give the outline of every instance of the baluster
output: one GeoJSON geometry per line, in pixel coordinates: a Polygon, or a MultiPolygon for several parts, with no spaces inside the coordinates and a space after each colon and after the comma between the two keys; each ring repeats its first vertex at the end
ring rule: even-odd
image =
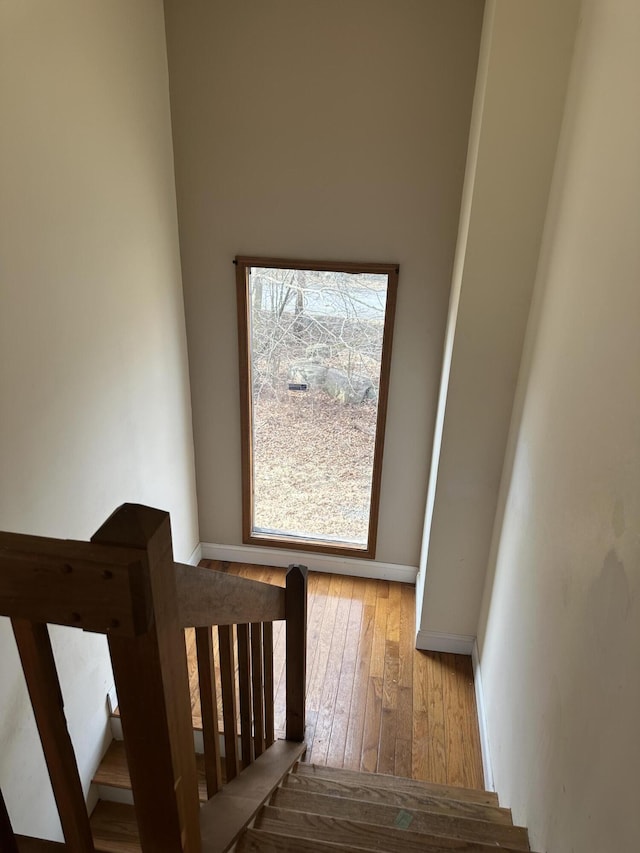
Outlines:
{"type": "Polygon", "coordinates": [[[251,648],[253,703],[254,733],[254,750],[256,758],[264,752],[265,745],[264,728],[264,689],[262,643],[262,623],[251,623],[251,648]]]}
{"type": "Polygon", "coordinates": [[[238,756],[236,726],[237,714],[237,709],[235,685],[235,670],[232,631],[232,625],[219,625],[218,629],[223,712],[226,782],[231,781],[238,773],[238,756]]]}
{"type": "Polygon", "coordinates": [[[251,742],[252,738],[251,713],[251,678],[249,648],[249,624],[239,624],[236,626],[238,649],[238,674],[240,705],[241,751],[242,766],[246,767],[252,762],[252,755],[251,742]]]}
{"type": "Polygon", "coordinates": [[[267,748],[273,744],[275,739],[274,712],[274,689],[273,644],[273,622],[265,622],[263,625],[263,664],[264,686],[265,730],[265,745],[267,748]]]}
{"type": "Polygon", "coordinates": [[[87,810],[72,743],[68,732],[62,696],[48,630],[46,624],[32,622],[22,619],[12,619],[12,625],[38,729],[67,848],[71,853],[88,853],[94,849],[87,810]]]}
{"type": "Polygon", "coordinates": [[[212,632],[211,627],[196,627],[195,632],[202,722],[205,759],[205,773],[208,797],[211,798],[222,787],[221,774],[217,695],[215,677],[212,632]]]}

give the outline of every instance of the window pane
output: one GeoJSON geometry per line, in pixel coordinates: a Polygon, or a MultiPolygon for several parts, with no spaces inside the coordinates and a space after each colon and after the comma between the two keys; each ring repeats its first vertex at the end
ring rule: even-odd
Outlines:
{"type": "Polygon", "coordinates": [[[252,266],[248,265],[245,278],[250,410],[251,536],[287,538],[345,546],[357,550],[367,550],[369,543],[386,312],[389,290],[389,273],[252,266]]]}

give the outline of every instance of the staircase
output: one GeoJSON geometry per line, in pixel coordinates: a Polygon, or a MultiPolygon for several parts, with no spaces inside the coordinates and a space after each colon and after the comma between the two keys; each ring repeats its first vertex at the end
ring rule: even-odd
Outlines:
{"type": "MultiPolygon", "coordinates": [[[[491,792],[425,783],[414,780],[326,767],[297,762],[263,804],[257,801],[235,846],[227,847],[221,842],[220,850],[231,849],[239,853],[254,851],[293,851],[299,853],[330,851],[380,851],[408,853],[488,853],[497,849],[504,851],[529,851],[527,830],[513,825],[509,810],[498,807],[497,796],[491,792]]],[[[140,851],[134,807],[130,803],[101,800],[90,818],[96,851],[103,853],[136,853],[140,851]]],[[[130,785],[122,741],[113,741],[94,778],[104,795],[127,799],[130,795],[130,785]]],[[[199,787],[201,802],[207,801],[204,769],[200,758],[199,787]]]]}
{"type": "Polygon", "coordinates": [[[479,853],[496,849],[529,851],[526,829],[513,826],[509,810],[499,808],[494,794],[466,789],[444,787],[411,780],[302,764],[298,764],[293,772],[289,774],[260,813],[253,827],[245,831],[236,851],[288,851],[359,850],[434,853],[444,850],[472,851],[479,853]]]}
{"type": "Polygon", "coordinates": [[[487,853],[491,850],[529,851],[526,829],[512,825],[510,813],[498,806],[495,795],[480,791],[434,785],[406,779],[304,764],[307,585],[306,568],[291,565],[283,588],[173,561],[169,514],[148,507],[124,504],[85,543],[0,532],[0,615],[10,617],[65,839],[64,845],[15,834],[0,790],[0,850],[4,853],[93,853],[137,853],[142,850],[169,853],[219,853],[251,851],[404,851],[487,853]],[[90,817],[64,712],[64,704],[48,629],[48,622],[107,635],[125,742],[112,743],[95,777],[101,798],[90,817]],[[273,622],[285,622],[286,676],[285,739],[274,739],[273,622]],[[203,734],[194,742],[184,630],[194,628],[203,734]]]}

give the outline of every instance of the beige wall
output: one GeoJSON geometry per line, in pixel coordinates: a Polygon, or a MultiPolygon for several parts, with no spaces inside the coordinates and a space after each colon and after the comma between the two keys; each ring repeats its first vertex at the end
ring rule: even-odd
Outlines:
{"type": "MultiPolygon", "coordinates": [[[[198,541],[184,322],[180,280],[163,15],[159,0],[60,0],[54,3],[31,0],[2,0],[0,14],[0,529],[61,537],[86,538],[124,501],[143,502],[171,510],[176,557],[186,560],[198,541]]],[[[9,623],[0,619],[0,784],[16,829],[53,837],[59,829],[9,623]]],[[[67,629],[52,629],[70,727],[85,785],[94,769],[107,726],[105,696],[112,682],[104,638],[67,629]]]]}
{"type": "Polygon", "coordinates": [[[514,808],[514,819],[530,826],[532,848],[557,853],[637,850],[640,831],[637,773],[640,757],[637,722],[640,717],[640,348],[640,242],[640,114],[636,106],[640,73],[640,7],[635,0],[588,1],[584,4],[529,333],[508,455],[481,627],[481,662],[494,776],[503,804],[514,808]]]}
{"type": "Polygon", "coordinates": [[[241,544],[240,435],[233,255],[240,253],[291,257],[400,262],[401,266],[381,500],[378,560],[416,566],[418,561],[430,448],[458,218],[483,4],[480,0],[324,0],[317,2],[294,0],[191,0],[167,0],[166,6],[178,202],[192,385],[201,535],[204,541],[228,545],[241,544]]]}
{"type": "Polygon", "coordinates": [[[451,648],[450,634],[469,639],[461,647],[469,651],[476,631],[504,454],[549,191],[578,16],[579,0],[528,2],[509,0],[488,0],[483,37],[483,77],[478,84],[454,277],[441,394],[418,583],[419,625],[418,645],[423,648],[451,648]]]}

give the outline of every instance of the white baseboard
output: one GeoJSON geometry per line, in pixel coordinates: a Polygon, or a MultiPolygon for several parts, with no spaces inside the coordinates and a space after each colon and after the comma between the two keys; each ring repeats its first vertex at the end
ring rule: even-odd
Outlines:
{"type": "Polygon", "coordinates": [[[471,655],[474,647],[475,637],[471,636],[445,633],[425,630],[422,629],[418,631],[416,638],[416,648],[420,650],[450,653],[456,654],[471,655]]]}
{"type": "Polygon", "coordinates": [[[124,738],[121,721],[120,717],[112,714],[110,717],[110,726],[112,737],[112,739],[121,741],[125,739],[124,738]]]}
{"type": "Polygon", "coordinates": [[[97,788],[98,798],[103,801],[109,802],[113,802],[132,805],[134,804],[132,790],[119,788],[109,785],[98,785],[97,788]]]}
{"type": "Polygon", "coordinates": [[[202,544],[198,543],[190,556],[187,561],[187,564],[197,566],[202,558],[202,544]]]}
{"type": "MultiPolygon", "coordinates": [[[[110,718],[110,727],[113,740],[123,741],[124,739],[121,716],[112,714],[110,718]]],[[[197,754],[204,754],[204,744],[202,730],[193,728],[194,749],[197,754]]],[[[224,756],[224,739],[221,734],[221,742],[222,756],[224,756]]]]}
{"type": "Polygon", "coordinates": [[[109,715],[113,714],[118,705],[117,693],[116,692],[115,684],[112,684],[110,688],[107,693],[107,710],[109,715]]]}
{"type": "Polygon", "coordinates": [[[237,562],[270,566],[285,567],[292,563],[299,563],[306,566],[312,571],[341,574],[350,576],[403,582],[415,584],[418,568],[414,566],[395,564],[338,556],[245,545],[222,545],[210,543],[202,543],[201,558],[233,562],[237,562]]]}
{"type": "Polygon", "coordinates": [[[490,755],[487,723],[478,646],[476,641],[473,643],[472,658],[474,674],[474,682],[480,738],[483,765],[484,781],[486,790],[495,791],[491,760],[490,755]]]}

